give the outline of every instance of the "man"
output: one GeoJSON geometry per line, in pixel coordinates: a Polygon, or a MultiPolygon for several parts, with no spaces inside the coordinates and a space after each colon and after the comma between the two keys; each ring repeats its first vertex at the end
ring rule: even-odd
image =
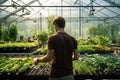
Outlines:
{"type": "Polygon", "coordinates": [[[34,63],[36,65],[40,62],[51,62],[52,60],[52,64],[50,76],[49,80],[74,80],[73,71],[72,61],[74,60],[78,60],[79,57],[77,47],[77,41],[71,36],[64,31],[65,25],[65,19],[62,17],[61,16],[57,17],[55,20],[54,18],[53,25],[54,25],[56,30],[56,34],[53,35],[49,37],[48,44],[48,51],[46,55],[35,60],[34,63]]]}

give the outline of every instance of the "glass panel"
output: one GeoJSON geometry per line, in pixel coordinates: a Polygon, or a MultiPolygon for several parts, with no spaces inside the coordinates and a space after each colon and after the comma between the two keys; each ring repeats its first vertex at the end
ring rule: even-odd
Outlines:
{"type": "Polygon", "coordinates": [[[10,13],[3,11],[1,12],[0,13],[0,18],[2,18],[10,13]]]}

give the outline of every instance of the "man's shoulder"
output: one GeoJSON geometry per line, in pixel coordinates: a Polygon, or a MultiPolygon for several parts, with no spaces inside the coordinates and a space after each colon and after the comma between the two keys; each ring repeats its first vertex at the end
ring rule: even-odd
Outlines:
{"type": "Polygon", "coordinates": [[[77,42],[76,38],[75,37],[70,35],[71,39],[76,42],[77,42]]]}
{"type": "Polygon", "coordinates": [[[49,39],[54,38],[55,38],[57,34],[53,34],[49,36],[49,39]]]}
{"type": "Polygon", "coordinates": [[[69,34],[67,34],[68,36],[74,40],[75,40],[77,39],[73,36],[69,34]]]}

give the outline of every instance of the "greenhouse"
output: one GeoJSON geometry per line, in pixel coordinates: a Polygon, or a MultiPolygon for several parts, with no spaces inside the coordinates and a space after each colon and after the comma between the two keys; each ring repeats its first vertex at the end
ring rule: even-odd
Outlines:
{"type": "Polygon", "coordinates": [[[115,78],[120,79],[120,0],[0,0],[0,78],[15,80],[19,77],[23,80],[32,80],[36,79],[41,80],[49,80],[49,76],[51,69],[51,64],[50,62],[44,63],[38,63],[38,65],[34,66],[32,64],[34,59],[46,55],[48,50],[48,43],[49,37],[55,34],[56,32],[55,28],[53,24],[53,20],[58,16],[63,16],[66,22],[65,27],[65,32],[74,37],[77,41],[77,46],[78,52],[80,56],[78,60],[73,61],[73,73],[75,80],[86,79],[90,78],[91,79],[95,78],[104,79],[108,78],[109,79],[114,77],[115,78]]]}

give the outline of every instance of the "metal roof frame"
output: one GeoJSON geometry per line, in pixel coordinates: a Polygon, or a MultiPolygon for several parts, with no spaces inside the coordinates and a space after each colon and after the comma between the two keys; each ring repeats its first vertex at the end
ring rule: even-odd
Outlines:
{"type": "MultiPolygon", "coordinates": [[[[1,11],[5,11],[9,13],[9,14],[0,19],[0,20],[4,19],[2,20],[7,20],[8,18],[14,14],[14,15],[18,16],[20,16],[12,21],[19,19],[18,18],[21,16],[19,15],[15,14],[21,10],[26,7],[30,7],[32,11],[33,10],[35,10],[31,7],[39,7],[44,9],[47,8],[52,7],[50,8],[54,7],[52,8],[57,7],[55,8],[62,7],[60,8],[69,7],[79,7],[77,8],[82,7],[87,8],[89,10],[88,8],[92,7],[91,6],[91,2],[87,4],[83,5],[75,5],[77,4],[81,4],[78,2],[82,1],[80,2],[84,3],[83,0],[74,0],[76,1],[71,0],[69,1],[61,0],[61,5],[57,6],[58,5],[55,5],[51,4],[53,5],[50,4],[46,6],[47,5],[43,5],[47,2],[52,0],[46,0],[41,3],[40,0],[33,0],[29,3],[25,4],[23,0],[18,0],[16,1],[20,1],[25,5],[18,5],[16,6],[21,8],[17,9],[11,13],[10,12],[5,10],[5,9],[9,7],[14,7],[11,5],[0,5],[0,7],[6,7],[0,11],[1,13],[1,11]],[[35,2],[37,1],[39,4],[40,5],[29,5],[35,2]],[[68,6],[64,5],[62,5],[62,1],[63,1],[68,4],[71,6],[66,5],[68,6]]],[[[95,7],[103,7],[103,8],[96,11],[95,14],[99,12],[103,15],[106,16],[105,20],[109,19],[112,17],[110,16],[109,16],[105,13],[101,11],[104,9],[106,9],[115,14],[117,15],[115,16],[111,16],[114,17],[119,16],[120,14],[108,8],[113,7],[118,7],[116,8],[120,9],[120,5],[114,2],[115,1],[107,0],[102,0],[104,1],[110,4],[111,5],[100,5],[100,4],[95,1],[97,0],[93,0],[93,3],[97,4],[97,6],[95,5],[92,6],[95,7]]],[[[0,1],[3,3],[4,3],[9,0],[4,0],[4,2],[0,1]]],[[[98,17],[98,18],[103,16],[96,16],[94,17],[98,17]]],[[[24,18],[23,16],[22,18],[24,18]]]]}
{"type": "Polygon", "coordinates": [[[2,4],[6,2],[7,1],[9,0],[0,0],[0,4],[2,4]]]}

